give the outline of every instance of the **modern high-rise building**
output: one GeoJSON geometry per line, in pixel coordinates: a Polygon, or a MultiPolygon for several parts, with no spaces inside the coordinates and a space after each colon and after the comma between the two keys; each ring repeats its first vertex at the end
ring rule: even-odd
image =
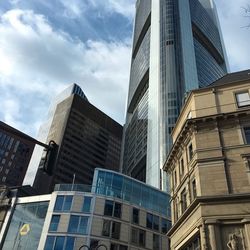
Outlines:
{"type": "Polygon", "coordinates": [[[46,143],[52,145],[56,145],[51,151],[45,150],[41,159],[33,186],[39,193],[49,193],[53,191],[55,184],[62,183],[72,183],[91,184],[93,179],[94,169],[97,167],[118,171],[119,167],[122,135],[122,126],[91,104],[78,86],[74,84],[72,90],[76,86],[80,91],[71,93],[68,97],[63,94],[64,98],[57,98],[57,105],[53,106],[53,111],[50,116],[49,130],[46,143]],[[55,144],[50,144],[52,140],[55,144]]]}
{"type": "Polygon", "coordinates": [[[12,186],[18,186],[22,185],[23,180],[26,173],[33,150],[36,143],[40,143],[33,138],[10,126],[0,121],[0,185],[12,186]]]}
{"type": "MultiPolygon", "coordinates": [[[[58,95],[53,100],[50,105],[49,110],[44,122],[43,123],[40,127],[38,132],[37,139],[41,142],[46,143],[49,133],[50,129],[56,109],[57,105],[65,99],[69,97],[74,94],[76,94],[86,100],[87,100],[87,98],[81,88],[76,84],[72,84],[58,95]]],[[[24,180],[24,183],[32,185],[36,174],[37,168],[40,163],[41,158],[43,154],[44,147],[39,146],[41,145],[36,145],[29,164],[27,173],[24,180]]]]}
{"type": "Polygon", "coordinates": [[[161,170],[172,143],[170,135],[175,123],[182,105],[187,94],[190,90],[205,86],[227,74],[227,62],[215,6],[212,0],[137,0],[132,55],[129,90],[127,104],[127,111],[123,142],[123,156],[121,162],[122,172],[156,187],[163,189],[167,189],[167,179],[161,170]]]}

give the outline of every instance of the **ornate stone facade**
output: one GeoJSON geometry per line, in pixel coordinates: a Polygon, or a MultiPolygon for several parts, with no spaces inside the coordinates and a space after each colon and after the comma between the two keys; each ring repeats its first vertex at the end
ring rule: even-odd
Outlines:
{"type": "Polygon", "coordinates": [[[245,250],[250,249],[250,173],[249,169],[250,151],[250,70],[227,75],[209,87],[191,92],[186,101],[172,134],[174,145],[163,168],[171,175],[171,190],[172,228],[168,233],[171,241],[171,249],[189,250],[193,249],[220,250],[245,250]]]}

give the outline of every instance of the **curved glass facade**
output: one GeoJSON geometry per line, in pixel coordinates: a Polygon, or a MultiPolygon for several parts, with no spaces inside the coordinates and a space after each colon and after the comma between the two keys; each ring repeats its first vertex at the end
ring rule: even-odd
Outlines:
{"type": "Polygon", "coordinates": [[[146,170],[146,183],[167,191],[168,179],[161,170],[172,144],[171,133],[179,114],[181,108],[187,94],[190,90],[208,85],[227,73],[226,59],[223,50],[223,43],[221,37],[214,7],[211,0],[157,0],[153,1],[145,0],[137,0],[134,34],[133,53],[131,63],[130,83],[128,96],[127,117],[125,126],[122,171],[127,174],[136,178],[142,178],[139,173],[146,170]],[[137,129],[137,125],[141,119],[136,112],[142,108],[147,106],[147,116],[143,116],[143,121],[147,126],[147,133],[145,133],[146,126],[141,129],[137,129]],[[148,86],[147,99],[143,97],[144,85],[147,82],[148,86]],[[138,151],[143,152],[141,160],[136,159],[138,151]],[[136,143],[139,137],[140,142],[146,141],[146,143],[136,143]],[[142,100],[143,107],[137,105],[142,100]],[[144,80],[146,75],[148,81],[144,80]]]}
{"type": "Polygon", "coordinates": [[[170,197],[167,193],[160,191],[152,187],[134,179],[128,177],[112,171],[105,171],[100,169],[96,169],[94,178],[92,192],[98,194],[112,197],[116,197],[125,201],[129,202],[130,204],[137,205],[148,210],[151,210],[158,213],[170,218],[170,207],[169,203],[170,197]]]}

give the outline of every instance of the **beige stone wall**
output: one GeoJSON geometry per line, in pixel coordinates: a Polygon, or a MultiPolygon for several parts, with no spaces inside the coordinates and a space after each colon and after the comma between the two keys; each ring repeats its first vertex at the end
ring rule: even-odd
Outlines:
{"type": "Polygon", "coordinates": [[[105,199],[96,197],[95,203],[94,214],[101,215],[105,214],[104,213],[104,211],[105,199]]]}
{"type": "Polygon", "coordinates": [[[58,226],[58,227],[57,231],[60,232],[64,233],[67,232],[68,228],[68,226],[70,218],[70,214],[61,214],[60,219],[58,226]]]}
{"type": "Polygon", "coordinates": [[[131,217],[131,207],[126,204],[123,204],[122,207],[122,220],[127,221],[127,222],[130,221],[131,217]]]}
{"type": "Polygon", "coordinates": [[[103,219],[99,217],[93,217],[91,228],[91,235],[97,236],[101,236],[102,234],[103,223],[103,219]]]}
{"type": "Polygon", "coordinates": [[[75,195],[73,201],[72,208],[72,212],[81,212],[83,204],[84,196],[82,195],[75,195]]]}

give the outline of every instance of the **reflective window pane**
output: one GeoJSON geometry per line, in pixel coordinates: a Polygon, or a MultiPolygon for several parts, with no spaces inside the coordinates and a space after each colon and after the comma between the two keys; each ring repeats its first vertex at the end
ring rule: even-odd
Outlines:
{"type": "Polygon", "coordinates": [[[121,204],[119,203],[115,203],[114,212],[114,217],[121,218],[121,204]]]}
{"type": "Polygon", "coordinates": [[[48,236],[46,242],[44,250],[52,250],[54,245],[55,237],[53,236],[48,236]]]}
{"type": "Polygon", "coordinates": [[[73,197],[74,196],[65,196],[64,204],[63,209],[63,211],[70,211],[72,203],[73,197]]]}
{"type": "Polygon", "coordinates": [[[55,208],[54,206],[54,211],[61,211],[63,206],[64,198],[64,196],[62,196],[58,195],[56,199],[55,208]]]}
{"type": "Polygon", "coordinates": [[[60,215],[53,215],[51,221],[50,228],[49,226],[49,231],[57,231],[58,226],[60,218],[60,215]]]}
{"type": "Polygon", "coordinates": [[[73,233],[77,233],[78,226],[79,222],[79,216],[71,215],[70,218],[70,220],[68,228],[68,232],[73,233]]]}
{"type": "Polygon", "coordinates": [[[54,245],[54,250],[62,250],[64,246],[64,243],[65,237],[61,236],[57,237],[56,236],[55,247],[54,245]]]}
{"type": "Polygon", "coordinates": [[[82,212],[89,213],[91,208],[91,202],[92,198],[90,197],[84,197],[83,207],[82,208],[82,212]]]}
{"type": "Polygon", "coordinates": [[[80,220],[79,228],[78,229],[78,233],[83,234],[87,234],[88,219],[88,217],[81,217],[80,220]]]}
{"type": "Polygon", "coordinates": [[[73,250],[74,248],[75,238],[73,237],[67,237],[66,241],[65,250],[73,250]]]}
{"type": "Polygon", "coordinates": [[[113,201],[107,200],[105,202],[104,215],[111,216],[112,216],[113,212],[113,201]]]}

